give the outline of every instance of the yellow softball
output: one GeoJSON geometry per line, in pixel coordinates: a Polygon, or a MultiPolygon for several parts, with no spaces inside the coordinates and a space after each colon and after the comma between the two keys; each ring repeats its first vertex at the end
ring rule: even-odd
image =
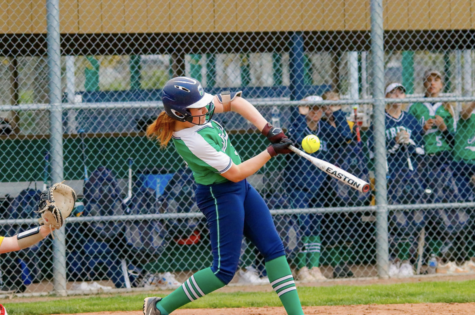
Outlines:
{"type": "Polygon", "coordinates": [[[313,153],[319,150],[320,146],[320,140],[317,136],[313,135],[307,135],[302,141],[302,147],[306,153],[313,153]]]}

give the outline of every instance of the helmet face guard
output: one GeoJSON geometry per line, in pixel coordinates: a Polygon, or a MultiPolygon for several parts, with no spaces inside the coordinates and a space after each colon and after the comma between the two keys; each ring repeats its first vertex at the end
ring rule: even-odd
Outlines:
{"type": "Polygon", "coordinates": [[[180,110],[180,112],[177,111],[172,109],[173,115],[176,117],[171,117],[176,120],[184,122],[188,122],[193,124],[196,125],[203,125],[211,121],[212,118],[214,114],[215,108],[214,103],[210,101],[209,105],[204,106],[208,108],[208,112],[206,114],[202,115],[191,115],[190,111],[186,110],[184,114],[180,110]],[[206,118],[205,122],[201,124],[199,123],[194,123],[193,120],[194,118],[199,117],[199,118],[203,117],[204,115],[206,118]]]}

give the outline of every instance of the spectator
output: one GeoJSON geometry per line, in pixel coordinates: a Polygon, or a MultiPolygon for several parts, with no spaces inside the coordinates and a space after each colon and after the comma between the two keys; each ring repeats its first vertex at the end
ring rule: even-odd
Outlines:
{"type": "MultiPolygon", "coordinates": [[[[473,202],[474,198],[474,193],[473,189],[475,184],[475,102],[468,104],[464,104],[457,125],[454,142],[454,174],[456,178],[457,185],[459,189],[461,201],[468,202],[473,202]]],[[[464,271],[475,271],[475,242],[473,233],[470,233],[474,230],[467,225],[464,231],[466,250],[466,255],[472,260],[466,261],[464,271]]],[[[459,210],[459,216],[465,217],[468,221],[468,215],[463,211],[459,210]]],[[[473,228],[474,219],[472,210],[471,224],[473,228]]]]}
{"type": "MultiPolygon", "coordinates": [[[[387,172],[388,203],[393,205],[402,204],[415,204],[425,202],[426,198],[422,182],[416,170],[418,157],[424,153],[422,147],[422,129],[414,116],[402,110],[402,103],[391,103],[386,106],[385,124],[386,128],[387,172]]],[[[390,251],[392,260],[389,270],[389,277],[405,277],[414,275],[413,267],[410,262],[411,250],[416,248],[415,243],[424,224],[424,213],[420,211],[394,211],[390,216],[391,220],[389,230],[391,245],[390,251]]],[[[397,82],[387,85],[385,92],[386,98],[405,99],[405,87],[397,82]]],[[[369,140],[369,146],[372,151],[374,139],[370,133],[369,140]]]]}
{"type": "MultiPolygon", "coordinates": [[[[357,225],[360,218],[359,213],[351,212],[341,212],[328,214],[329,219],[324,227],[325,234],[333,236],[326,241],[333,268],[333,278],[339,278],[352,277],[353,274],[348,266],[353,244],[359,241],[363,238],[357,225]]],[[[369,181],[369,172],[367,166],[367,162],[362,151],[362,147],[356,136],[351,137],[349,131],[351,131],[351,124],[347,121],[350,126],[349,130],[342,122],[344,137],[348,144],[346,145],[342,142],[341,146],[345,150],[332,150],[332,156],[326,158],[332,163],[346,170],[360,178],[369,181]],[[350,141],[351,138],[356,141],[350,141]]],[[[325,194],[329,186],[335,194],[335,198],[326,204],[331,207],[362,206],[368,204],[370,195],[356,191],[332,177],[326,176],[326,182],[322,185],[321,194],[325,194]]],[[[327,106],[322,119],[336,128],[336,121],[335,117],[339,117],[341,123],[346,116],[341,110],[341,106],[327,106]]],[[[336,101],[341,100],[339,94],[333,91],[327,91],[322,96],[323,100],[327,100],[336,101]]]]}
{"type": "MultiPolygon", "coordinates": [[[[455,129],[455,124],[453,107],[447,103],[435,102],[437,103],[426,102],[422,103],[415,103],[409,108],[408,112],[414,116],[419,122],[423,129],[422,132],[424,143],[424,147],[426,155],[423,161],[422,173],[423,179],[429,189],[434,189],[438,184],[431,176],[431,170],[439,169],[444,165],[449,165],[452,159],[452,148],[455,129]]],[[[424,79],[425,97],[439,97],[443,87],[443,78],[441,72],[434,70],[429,70],[424,73],[424,79]]]]}
{"type": "MultiPolygon", "coordinates": [[[[345,116],[341,111],[333,112],[329,106],[302,106],[293,110],[292,116],[294,120],[289,130],[289,137],[299,145],[305,136],[312,134],[316,135],[320,138],[321,144],[320,150],[312,155],[334,163],[338,158],[339,147],[346,145],[347,141],[351,139],[351,132],[345,116]]],[[[311,208],[321,208],[327,205],[333,206],[337,201],[336,193],[332,193],[331,185],[325,186],[325,193],[321,193],[320,189],[324,183],[328,181],[327,175],[323,172],[313,171],[309,172],[308,169],[315,169],[309,161],[290,155],[287,157],[288,163],[286,182],[292,188],[288,190],[289,198],[292,208],[306,209],[311,208]]],[[[298,279],[302,281],[316,281],[325,279],[319,269],[321,242],[321,214],[301,214],[299,217],[301,250],[297,256],[298,279]]],[[[303,100],[310,101],[318,101],[323,99],[318,96],[309,96],[303,100]]]]}
{"type": "MultiPolygon", "coordinates": [[[[425,185],[432,193],[432,202],[439,203],[456,202],[460,200],[451,164],[453,159],[452,150],[454,140],[455,126],[454,111],[451,104],[438,102],[414,103],[409,109],[409,113],[416,117],[423,129],[422,133],[424,142],[425,155],[421,162],[420,172],[425,185]]],[[[435,211],[432,220],[433,224],[430,224],[428,233],[430,237],[429,246],[433,254],[451,259],[451,252],[453,252],[453,240],[466,223],[465,217],[457,211],[440,209],[435,211]]],[[[437,70],[428,70],[424,74],[425,97],[439,97],[444,87],[443,75],[437,70]]],[[[441,266],[437,271],[444,272],[445,267],[441,266]]]]}

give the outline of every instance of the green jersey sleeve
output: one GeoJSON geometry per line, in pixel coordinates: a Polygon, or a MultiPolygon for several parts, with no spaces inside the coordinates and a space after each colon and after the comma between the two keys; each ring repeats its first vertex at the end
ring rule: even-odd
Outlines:
{"type": "Polygon", "coordinates": [[[185,161],[193,172],[195,180],[198,184],[207,185],[222,183],[228,180],[221,175],[229,170],[233,164],[239,165],[241,160],[237,152],[233,146],[225,129],[218,122],[212,121],[204,125],[199,125],[175,132],[174,131],[173,140],[177,151],[185,161]]]}
{"type": "Polygon", "coordinates": [[[219,143],[215,142],[213,138],[196,132],[190,137],[185,137],[176,139],[175,144],[178,151],[183,158],[189,163],[193,163],[198,165],[202,168],[206,168],[213,171],[213,172],[221,174],[228,171],[232,164],[231,156],[230,158],[225,152],[223,152],[219,143]]]}

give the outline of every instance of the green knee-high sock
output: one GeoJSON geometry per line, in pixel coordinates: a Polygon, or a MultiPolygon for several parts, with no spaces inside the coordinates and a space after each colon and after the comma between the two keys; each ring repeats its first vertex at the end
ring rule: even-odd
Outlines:
{"type": "Polygon", "coordinates": [[[299,270],[306,266],[307,264],[307,254],[309,242],[309,237],[307,236],[302,236],[301,240],[302,244],[302,248],[301,249],[297,256],[297,267],[299,270]]]}
{"type": "Polygon", "coordinates": [[[398,258],[401,260],[406,260],[410,259],[410,252],[411,242],[406,239],[402,239],[404,240],[399,241],[397,245],[398,249],[398,258]]]}
{"type": "Polygon", "coordinates": [[[167,315],[178,308],[226,285],[218,278],[213,273],[209,267],[196,273],[187,280],[181,287],[177,289],[157,303],[157,307],[160,311],[162,315],[167,315]]]}
{"type": "Polygon", "coordinates": [[[309,244],[307,248],[307,267],[310,269],[314,267],[319,267],[320,252],[321,246],[320,236],[310,236],[308,240],[309,244]]]}
{"type": "Polygon", "coordinates": [[[285,256],[281,256],[270,261],[266,262],[266,268],[270,283],[278,295],[288,315],[304,315],[295,284],[289,265],[285,256]]]}

